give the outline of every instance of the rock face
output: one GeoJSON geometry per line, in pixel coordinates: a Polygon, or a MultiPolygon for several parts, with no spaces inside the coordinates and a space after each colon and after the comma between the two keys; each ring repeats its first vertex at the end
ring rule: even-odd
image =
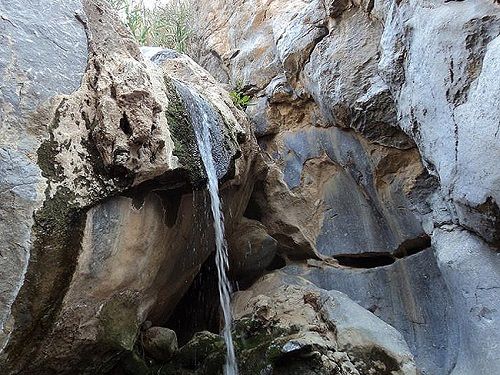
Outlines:
{"type": "Polygon", "coordinates": [[[29,1],[5,2],[0,6],[2,34],[0,108],[0,230],[3,240],[0,261],[0,367],[3,374],[49,374],[106,372],[113,368],[122,353],[133,350],[141,323],[147,319],[160,324],[166,320],[213,249],[210,231],[199,231],[210,220],[206,194],[202,189],[205,177],[192,129],[200,123],[190,109],[194,97],[203,104],[202,111],[217,124],[211,138],[219,178],[227,181],[221,194],[235,197],[231,207],[235,225],[240,219],[253,187],[249,170],[256,148],[244,115],[234,107],[229,96],[208,73],[185,56],[171,56],[170,60],[151,62],[143,58],[136,42],[105,3],[100,1],[53,2],[38,13],[29,1]]]}
{"type": "Polygon", "coordinates": [[[52,1],[36,10],[32,1],[20,0],[0,3],[0,256],[0,373],[5,374],[220,374],[224,361],[224,344],[217,332],[177,332],[181,346],[177,348],[175,332],[165,327],[173,317],[195,321],[196,331],[217,326],[217,285],[205,295],[203,281],[217,279],[209,259],[214,250],[205,174],[193,131],[212,123],[210,137],[224,212],[231,277],[241,289],[232,301],[236,319],[233,331],[241,374],[338,374],[463,375],[500,373],[500,293],[500,171],[497,166],[500,155],[500,7],[494,1],[380,0],[221,0],[192,2],[199,44],[193,59],[174,51],[150,47],[141,49],[103,0],[52,1]],[[252,97],[245,114],[231,101],[230,88],[252,97]]]}
{"type": "Polygon", "coordinates": [[[278,253],[286,259],[322,258],[323,262],[288,266],[285,272],[302,276],[324,289],[341,291],[402,332],[423,374],[464,374],[500,372],[500,361],[494,347],[500,326],[499,291],[499,170],[497,166],[500,156],[498,63],[500,36],[500,8],[494,2],[395,1],[302,1],[230,1],[196,2],[200,25],[199,38],[204,41],[196,59],[222,81],[236,88],[236,82],[253,99],[246,110],[261,148],[273,165],[254,190],[246,216],[263,223],[268,233],[278,241],[278,253]]]}

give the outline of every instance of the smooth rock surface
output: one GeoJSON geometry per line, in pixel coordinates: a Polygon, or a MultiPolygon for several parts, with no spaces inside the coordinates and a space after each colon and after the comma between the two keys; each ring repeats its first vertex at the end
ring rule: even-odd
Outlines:
{"type": "Polygon", "coordinates": [[[343,292],[356,302],[401,332],[413,353],[418,367],[424,374],[447,374],[455,368],[461,336],[461,329],[457,319],[462,314],[460,305],[454,307],[452,293],[444,279],[431,248],[417,254],[401,259],[390,265],[367,268],[334,267],[324,264],[319,266],[298,266],[292,265],[284,268],[283,272],[305,278],[321,288],[329,290],[337,290],[343,292]]]}
{"type": "Polygon", "coordinates": [[[44,138],[48,136],[46,129],[45,116],[33,114],[37,107],[55,95],[68,94],[78,89],[85,70],[87,58],[87,40],[83,26],[74,15],[83,13],[81,1],[71,0],[64,3],[50,3],[35,12],[29,7],[30,1],[9,1],[0,3],[0,74],[2,82],[0,86],[0,231],[2,238],[0,264],[0,351],[6,344],[12,329],[11,307],[22,284],[29,260],[32,243],[31,232],[33,224],[33,213],[41,206],[46,186],[42,173],[36,164],[37,150],[44,138]]]}

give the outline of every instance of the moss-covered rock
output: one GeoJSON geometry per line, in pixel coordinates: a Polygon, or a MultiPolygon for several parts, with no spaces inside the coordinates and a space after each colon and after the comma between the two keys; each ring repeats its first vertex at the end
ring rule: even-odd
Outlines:
{"type": "Polygon", "coordinates": [[[164,361],[168,360],[177,352],[178,348],[177,338],[174,331],[163,327],[151,327],[142,334],[142,343],[147,354],[158,361],[164,361]]]}
{"type": "Polygon", "coordinates": [[[190,368],[194,368],[201,365],[209,356],[213,356],[219,353],[225,353],[225,346],[222,337],[213,333],[206,331],[201,332],[197,332],[187,344],[180,348],[179,354],[176,356],[175,361],[178,362],[184,366],[190,368]]]}
{"type": "Polygon", "coordinates": [[[174,149],[173,153],[179,160],[182,167],[186,169],[193,184],[197,185],[206,179],[206,174],[203,168],[193,128],[188,115],[187,110],[182,98],[177,91],[174,82],[165,76],[164,80],[166,92],[169,102],[165,113],[174,145],[174,149]]]}
{"type": "Polygon", "coordinates": [[[132,351],[134,347],[138,333],[140,324],[137,314],[137,307],[136,296],[132,293],[123,293],[110,300],[103,306],[99,315],[100,327],[98,341],[110,348],[110,349],[132,351]]]}

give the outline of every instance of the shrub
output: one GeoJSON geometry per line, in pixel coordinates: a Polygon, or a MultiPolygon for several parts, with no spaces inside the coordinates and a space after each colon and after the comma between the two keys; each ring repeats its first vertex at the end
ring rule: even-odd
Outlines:
{"type": "Polygon", "coordinates": [[[186,54],[190,38],[193,32],[191,27],[192,19],[192,8],[189,0],[171,0],[163,4],[155,3],[153,7],[149,8],[145,7],[143,0],[108,0],[109,4],[115,9],[138,42],[142,45],[156,46],[173,49],[186,54]]]}

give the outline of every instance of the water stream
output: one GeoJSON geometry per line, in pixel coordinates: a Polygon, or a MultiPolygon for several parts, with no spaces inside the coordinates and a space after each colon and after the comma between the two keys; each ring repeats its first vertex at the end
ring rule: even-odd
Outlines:
{"type": "Polygon", "coordinates": [[[223,214],[221,210],[221,203],[219,195],[218,183],[218,179],[214,161],[212,155],[212,150],[209,132],[209,126],[213,123],[209,121],[207,114],[203,113],[203,126],[195,127],[195,133],[200,153],[208,178],[208,188],[211,200],[211,209],[214,221],[215,238],[216,246],[216,263],[219,281],[218,286],[221,306],[223,312],[224,324],[223,335],[226,345],[226,351],[227,355],[224,370],[224,375],[237,375],[237,366],[232,336],[231,331],[232,317],[230,302],[231,288],[226,272],[229,265],[226,245],[224,235],[224,231],[223,214]]]}
{"type": "Polygon", "coordinates": [[[226,244],[224,234],[224,227],[223,214],[221,210],[221,201],[219,195],[218,180],[226,171],[230,161],[229,157],[223,146],[223,137],[220,127],[221,119],[219,115],[205,99],[188,87],[178,81],[174,82],[179,93],[183,98],[192,122],[200,154],[208,179],[208,187],[211,203],[211,210],[214,224],[216,253],[216,265],[218,276],[218,287],[220,303],[222,309],[224,322],[223,335],[226,346],[226,362],[224,368],[224,375],[237,375],[238,371],[231,329],[232,321],[232,315],[230,303],[231,293],[231,287],[227,274],[229,264],[226,244]]]}

